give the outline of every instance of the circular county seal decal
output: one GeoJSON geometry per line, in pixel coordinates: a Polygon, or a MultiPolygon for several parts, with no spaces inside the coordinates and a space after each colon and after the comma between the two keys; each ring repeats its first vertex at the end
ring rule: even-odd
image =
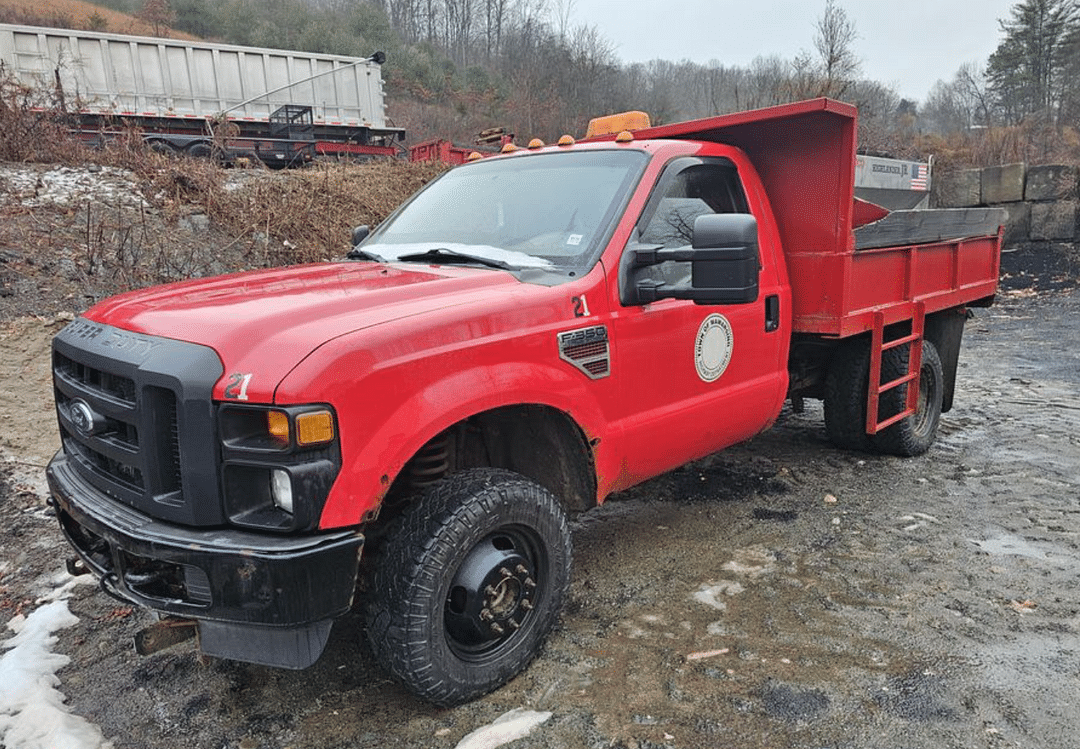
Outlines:
{"type": "Polygon", "coordinates": [[[733,332],[729,321],[721,314],[711,314],[703,320],[696,337],[694,354],[696,369],[699,377],[706,382],[712,382],[718,379],[725,371],[730,361],[733,347],[733,332]]]}

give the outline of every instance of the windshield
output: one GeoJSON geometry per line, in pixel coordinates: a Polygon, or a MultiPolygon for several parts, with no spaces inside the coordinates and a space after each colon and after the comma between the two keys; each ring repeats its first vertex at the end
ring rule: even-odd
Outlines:
{"type": "Polygon", "coordinates": [[[382,225],[361,246],[365,252],[380,259],[437,263],[487,260],[511,270],[539,268],[571,276],[595,263],[617,214],[647,160],[642,152],[627,150],[599,150],[595,151],[554,152],[475,162],[449,171],[418,194],[382,225]]]}

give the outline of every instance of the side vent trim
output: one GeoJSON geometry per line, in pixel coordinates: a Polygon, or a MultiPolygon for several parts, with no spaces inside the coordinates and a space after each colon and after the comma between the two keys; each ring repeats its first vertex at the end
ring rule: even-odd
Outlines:
{"type": "Polygon", "coordinates": [[[600,379],[610,375],[610,350],[607,327],[603,326],[594,326],[565,332],[557,334],[560,358],[578,369],[591,379],[600,379]]]}

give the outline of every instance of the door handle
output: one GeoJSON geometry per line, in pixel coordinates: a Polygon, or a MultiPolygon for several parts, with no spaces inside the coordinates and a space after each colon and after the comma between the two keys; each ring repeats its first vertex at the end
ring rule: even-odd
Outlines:
{"type": "Polygon", "coordinates": [[[765,332],[773,332],[780,328],[780,301],[778,295],[771,295],[765,298],[765,332]]]}

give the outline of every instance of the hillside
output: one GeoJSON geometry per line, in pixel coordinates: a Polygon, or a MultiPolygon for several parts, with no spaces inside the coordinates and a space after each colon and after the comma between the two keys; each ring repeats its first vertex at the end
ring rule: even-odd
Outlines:
{"type": "MultiPolygon", "coordinates": [[[[37,0],[31,3],[24,0],[0,0],[0,22],[64,28],[73,28],[113,33],[150,36],[154,34],[153,26],[131,15],[123,13],[83,0],[37,0]]],[[[169,36],[182,39],[196,39],[192,35],[176,30],[169,30],[169,36]]]]}

